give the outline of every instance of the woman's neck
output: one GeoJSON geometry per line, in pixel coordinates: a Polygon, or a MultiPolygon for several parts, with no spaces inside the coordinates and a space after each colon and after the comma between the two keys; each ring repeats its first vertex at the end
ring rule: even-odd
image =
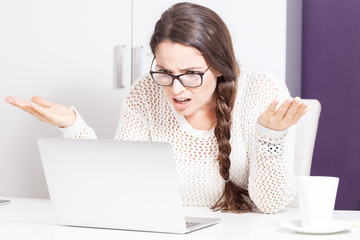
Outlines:
{"type": "Polygon", "coordinates": [[[185,116],[186,121],[187,120],[191,127],[197,130],[209,130],[216,126],[216,118],[215,109],[211,110],[205,111],[198,111],[195,113],[191,115],[187,116],[185,116]]]}

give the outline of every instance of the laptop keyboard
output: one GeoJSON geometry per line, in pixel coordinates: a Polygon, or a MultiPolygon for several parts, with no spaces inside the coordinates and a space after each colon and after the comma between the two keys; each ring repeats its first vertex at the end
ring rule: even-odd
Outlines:
{"type": "Polygon", "coordinates": [[[195,222],[186,222],[186,227],[189,228],[197,225],[201,223],[195,222]]]}

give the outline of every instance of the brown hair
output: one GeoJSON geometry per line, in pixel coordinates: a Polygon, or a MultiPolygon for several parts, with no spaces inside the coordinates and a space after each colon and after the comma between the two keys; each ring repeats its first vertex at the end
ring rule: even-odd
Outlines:
{"type": "Polygon", "coordinates": [[[232,119],[232,112],[235,102],[239,69],[235,57],[231,38],[227,26],[217,14],[208,8],[198,5],[190,3],[179,3],[174,5],[164,12],[156,24],[155,29],[150,42],[150,46],[154,55],[157,47],[162,41],[167,40],[193,47],[200,51],[209,65],[222,74],[217,80],[217,84],[215,92],[216,96],[216,115],[217,121],[214,132],[217,140],[219,153],[218,158],[220,174],[225,181],[224,193],[212,208],[214,210],[237,212],[251,211],[251,206],[244,198],[244,196],[249,196],[248,191],[234,184],[229,178],[230,160],[231,146],[229,141],[231,136],[230,132],[232,119]]]}

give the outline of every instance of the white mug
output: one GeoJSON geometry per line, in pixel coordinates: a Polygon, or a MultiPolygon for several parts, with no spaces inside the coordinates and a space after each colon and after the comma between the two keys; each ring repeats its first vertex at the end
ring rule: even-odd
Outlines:
{"type": "Polygon", "coordinates": [[[326,228],[331,224],[334,208],[339,179],[340,178],[335,177],[317,176],[302,176],[300,177],[296,177],[296,181],[299,200],[299,204],[301,217],[302,226],[305,228],[326,228]]]}

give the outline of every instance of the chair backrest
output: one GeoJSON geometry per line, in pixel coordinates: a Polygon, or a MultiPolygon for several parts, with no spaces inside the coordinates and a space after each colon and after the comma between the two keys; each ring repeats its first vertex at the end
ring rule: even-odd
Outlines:
{"type": "MultiPolygon", "coordinates": [[[[321,109],[321,105],[319,101],[315,99],[303,99],[303,101],[311,105],[311,109],[300,119],[296,125],[295,149],[294,156],[294,161],[293,163],[295,176],[308,176],[310,175],[314,146],[317,133],[318,125],[321,109]]],[[[295,198],[288,206],[292,206],[297,207],[298,205],[297,195],[295,198]]]]}
{"type": "Polygon", "coordinates": [[[319,101],[315,99],[303,99],[304,102],[309,103],[311,107],[310,111],[305,114],[298,122],[296,126],[295,150],[294,155],[294,170],[296,176],[309,176],[310,174],[313,153],[315,141],[317,133],[318,125],[321,109],[321,105],[319,101]]]}

